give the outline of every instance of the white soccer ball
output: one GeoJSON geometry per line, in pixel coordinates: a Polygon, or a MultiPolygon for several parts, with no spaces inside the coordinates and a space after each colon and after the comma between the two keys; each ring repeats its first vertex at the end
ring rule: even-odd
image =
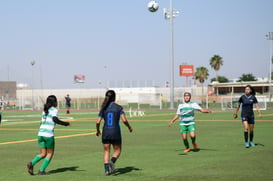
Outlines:
{"type": "Polygon", "coordinates": [[[156,1],[152,0],[153,1],[150,1],[147,5],[149,11],[151,12],[155,12],[159,9],[159,5],[156,1]]]}

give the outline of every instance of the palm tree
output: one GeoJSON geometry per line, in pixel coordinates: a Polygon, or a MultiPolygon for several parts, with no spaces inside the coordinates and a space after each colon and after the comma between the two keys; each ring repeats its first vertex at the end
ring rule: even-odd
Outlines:
{"type": "Polygon", "coordinates": [[[209,75],[208,70],[206,67],[200,66],[202,67],[197,67],[195,74],[195,79],[198,80],[199,80],[199,81],[202,85],[202,98],[204,94],[204,90],[203,85],[205,81],[206,80],[207,80],[209,75]]]}
{"type": "MultiPolygon", "coordinates": [[[[210,60],[210,66],[215,70],[216,76],[216,82],[218,82],[218,71],[219,71],[221,66],[223,65],[223,61],[221,56],[217,55],[214,55],[210,60]]],[[[216,94],[218,97],[218,89],[216,86],[216,94]]]]}
{"type": "Polygon", "coordinates": [[[215,70],[216,74],[216,81],[218,81],[218,71],[219,71],[221,66],[223,65],[223,61],[221,56],[217,55],[214,55],[210,60],[210,66],[215,70]]]}

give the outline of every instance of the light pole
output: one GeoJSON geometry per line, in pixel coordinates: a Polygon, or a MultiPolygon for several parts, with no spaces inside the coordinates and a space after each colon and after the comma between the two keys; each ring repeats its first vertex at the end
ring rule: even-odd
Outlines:
{"type": "Polygon", "coordinates": [[[270,57],[269,55],[270,59],[269,70],[269,102],[271,102],[271,95],[272,97],[271,92],[272,76],[272,69],[273,57],[272,53],[273,39],[273,32],[269,32],[266,36],[268,38],[266,39],[270,41],[269,44],[270,49],[269,53],[270,57]]]}
{"type": "Polygon", "coordinates": [[[33,88],[34,82],[34,68],[33,68],[35,64],[35,60],[32,60],[30,63],[32,67],[32,81],[31,85],[32,89],[32,108],[34,111],[34,92],[33,88]]]}
{"type": "Polygon", "coordinates": [[[174,109],[174,53],[173,36],[174,29],[173,26],[173,20],[177,15],[178,17],[179,11],[175,11],[173,8],[173,4],[172,0],[170,0],[170,5],[169,9],[164,8],[163,11],[163,12],[165,19],[169,19],[170,23],[169,25],[170,33],[170,109],[174,109]]]}

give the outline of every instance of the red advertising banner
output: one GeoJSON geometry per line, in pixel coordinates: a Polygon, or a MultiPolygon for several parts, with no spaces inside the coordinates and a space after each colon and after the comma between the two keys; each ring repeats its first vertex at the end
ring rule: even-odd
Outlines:
{"type": "Polygon", "coordinates": [[[180,76],[194,76],[194,65],[180,65],[180,76]]]}
{"type": "Polygon", "coordinates": [[[85,81],[85,75],[74,75],[74,82],[77,83],[84,83],[85,81]]]}

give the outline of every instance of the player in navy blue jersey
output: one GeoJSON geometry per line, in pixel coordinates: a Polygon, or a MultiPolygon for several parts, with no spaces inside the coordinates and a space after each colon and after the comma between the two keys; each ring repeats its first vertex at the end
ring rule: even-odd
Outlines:
{"type": "Polygon", "coordinates": [[[67,110],[66,113],[68,115],[70,115],[71,99],[69,95],[68,93],[66,97],[65,95],[65,102],[67,110]]]}
{"type": "Polygon", "coordinates": [[[102,141],[104,149],[104,161],[105,175],[107,176],[110,174],[115,172],[115,163],[119,157],[121,153],[122,139],[121,135],[121,131],[119,122],[121,117],[122,122],[126,125],[130,132],[134,131],[133,130],[126,118],[125,114],[122,107],[119,105],[115,103],[115,98],[116,96],[114,91],[109,89],[106,93],[105,98],[101,107],[96,124],[97,133],[95,134],[98,136],[101,134],[100,129],[100,124],[103,118],[104,120],[104,124],[102,134],[102,141]],[[114,152],[110,161],[110,150],[112,144],[114,151],[114,152]]]}
{"type": "Polygon", "coordinates": [[[249,85],[248,84],[245,88],[245,94],[240,97],[238,106],[237,107],[235,111],[234,116],[235,120],[237,118],[237,114],[239,110],[241,105],[242,105],[241,116],[244,127],[244,131],[245,147],[247,148],[251,147],[249,146],[255,147],[255,143],[253,142],[254,132],[254,127],[255,121],[253,109],[253,106],[254,104],[259,114],[259,117],[263,117],[262,116],[258,103],[258,102],[255,96],[255,91],[253,87],[249,85]],[[248,143],[248,131],[249,133],[249,139],[250,141],[248,143]]]}

